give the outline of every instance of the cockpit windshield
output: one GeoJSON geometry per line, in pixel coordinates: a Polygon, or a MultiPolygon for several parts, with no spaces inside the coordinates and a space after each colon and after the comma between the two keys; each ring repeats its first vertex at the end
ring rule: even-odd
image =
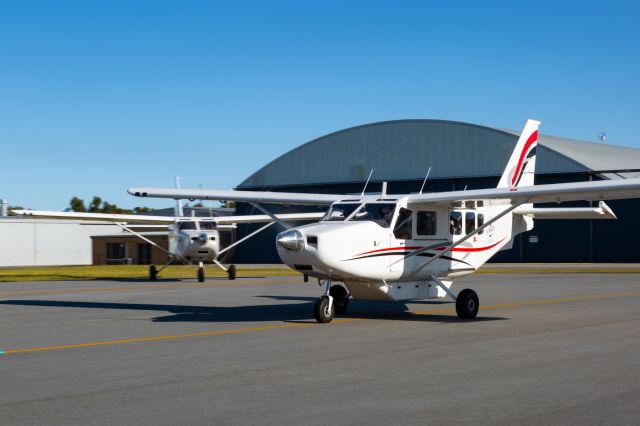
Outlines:
{"type": "Polygon", "coordinates": [[[351,220],[356,221],[372,221],[383,227],[388,228],[390,225],[395,207],[395,203],[368,203],[361,207],[351,220]]]}
{"type": "Polygon", "coordinates": [[[200,221],[199,223],[201,231],[202,230],[215,230],[216,228],[216,223],[213,221],[200,221]]]}
{"type": "Polygon", "coordinates": [[[353,213],[360,205],[359,203],[337,203],[332,205],[322,220],[325,221],[343,221],[353,213]]]}
{"type": "Polygon", "coordinates": [[[181,222],[178,222],[178,229],[181,230],[195,230],[196,228],[196,226],[195,221],[185,221],[181,222]]]}
{"type": "Polygon", "coordinates": [[[337,203],[333,204],[323,219],[323,221],[343,221],[352,216],[350,221],[372,221],[383,227],[389,227],[392,219],[395,208],[395,203],[369,203],[365,204],[349,203],[337,203]]]}

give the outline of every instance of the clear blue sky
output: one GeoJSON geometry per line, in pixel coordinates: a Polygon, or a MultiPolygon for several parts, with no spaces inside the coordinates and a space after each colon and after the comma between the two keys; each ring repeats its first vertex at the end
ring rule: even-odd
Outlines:
{"type": "MultiPolygon", "coordinates": [[[[542,133],[594,141],[599,131],[607,130],[608,143],[640,147],[637,129],[640,107],[640,8],[633,2],[601,1],[470,2],[426,1],[233,1],[4,1],[0,3],[0,197],[27,208],[63,210],[73,195],[89,200],[94,194],[126,208],[146,203],[125,193],[131,186],[171,186],[175,175],[184,176],[184,187],[231,188],[274,158],[301,144],[335,130],[376,121],[409,118],[442,118],[518,130],[529,117],[542,120],[542,133]]],[[[167,200],[148,201],[147,206],[167,205],[167,200]]]]}

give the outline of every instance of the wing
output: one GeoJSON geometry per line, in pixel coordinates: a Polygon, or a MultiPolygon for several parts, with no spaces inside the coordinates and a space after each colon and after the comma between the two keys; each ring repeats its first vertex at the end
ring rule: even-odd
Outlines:
{"type": "MultiPolygon", "coordinates": [[[[268,215],[248,215],[246,216],[221,216],[213,218],[216,223],[221,225],[247,223],[274,222],[274,219],[268,215]]],[[[273,215],[282,221],[317,221],[324,216],[324,212],[304,213],[282,214],[273,215]]]]}
{"type": "Polygon", "coordinates": [[[125,222],[150,223],[167,224],[175,222],[175,218],[171,216],[158,216],[144,215],[122,214],[92,213],[44,211],[30,210],[13,210],[11,212],[21,216],[42,217],[64,219],[106,220],[108,221],[125,222]]]}
{"type": "Polygon", "coordinates": [[[210,190],[188,189],[156,188],[130,188],[127,193],[135,196],[142,197],[200,200],[217,200],[232,201],[283,204],[316,205],[329,205],[345,197],[344,195],[328,194],[298,193],[292,193],[261,191],[210,190]]]}
{"type": "Polygon", "coordinates": [[[410,195],[408,201],[408,207],[416,208],[425,205],[437,203],[445,203],[464,200],[488,200],[492,199],[510,201],[514,203],[535,203],[576,201],[580,200],[593,201],[635,198],[640,198],[640,178],[632,179],[596,181],[539,185],[527,187],[507,188],[496,188],[462,191],[456,191],[410,195]]]}
{"type": "MultiPolygon", "coordinates": [[[[20,216],[41,217],[63,219],[105,220],[109,221],[143,223],[148,223],[169,224],[175,222],[176,218],[172,216],[162,216],[119,214],[91,213],[69,212],[43,211],[29,210],[12,210],[12,212],[20,216]]],[[[245,216],[226,216],[206,217],[206,219],[212,219],[219,225],[223,225],[247,223],[271,222],[275,220],[269,215],[247,215],[245,216]]],[[[324,214],[324,212],[314,212],[312,213],[277,214],[274,216],[283,221],[318,221],[324,214]]],[[[200,219],[205,219],[204,217],[197,217],[200,219]]]]}

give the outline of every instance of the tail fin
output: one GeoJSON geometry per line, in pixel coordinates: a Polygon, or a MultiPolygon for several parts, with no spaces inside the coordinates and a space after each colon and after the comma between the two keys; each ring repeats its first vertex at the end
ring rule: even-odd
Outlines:
{"type": "Polygon", "coordinates": [[[508,187],[513,188],[520,186],[534,186],[534,181],[535,165],[538,136],[538,128],[541,122],[529,119],[526,124],[522,132],[498,185],[498,188],[508,187]]]}

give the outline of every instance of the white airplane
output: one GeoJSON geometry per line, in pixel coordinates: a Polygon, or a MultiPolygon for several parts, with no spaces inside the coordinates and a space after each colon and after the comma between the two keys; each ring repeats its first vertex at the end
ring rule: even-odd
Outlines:
{"type": "Polygon", "coordinates": [[[227,273],[230,280],[234,280],[236,276],[236,269],[235,265],[224,266],[219,260],[219,256],[264,230],[277,222],[318,220],[323,213],[308,213],[273,215],[226,216],[210,217],[185,217],[182,212],[182,205],[178,203],[175,217],[131,214],[120,214],[65,212],[25,210],[11,210],[15,214],[23,216],[42,217],[64,219],[79,219],[109,221],[119,226],[124,230],[134,235],[169,255],[169,261],[158,269],[155,265],[150,265],[149,272],[149,280],[155,281],[159,273],[168,266],[177,260],[190,264],[198,263],[197,277],[199,282],[203,282],[205,278],[205,263],[210,262],[215,264],[227,273]],[[168,225],[168,249],[164,248],[133,229],[129,223],[142,223],[164,225],[168,225]],[[265,225],[239,240],[221,249],[219,231],[234,229],[238,223],[265,223],[265,225]]]}
{"type": "Polygon", "coordinates": [[[462,319],[474,319],[478,313],[479,301],[476,292],[467,288],[456,294],[451,289],[454,279],[473,273],[499,251],[511,248],[514,236],[533,229],[535,219],[615,219],[613,212],[602,200],[640,198],[640,179],[594,181],[543,185],[534,185],[534,175],[539,121],[528,120],[496,188],[475,190],[395,195],[385,194],[385,184],[381,194],[356,196],[248,191],[143,188],[132,188],[127,191],[134,196],[180,199],[224,200],[250,203],[273,217],[260,203],[283,204],[331,205],[319,222],[287,230],[277,235],[276,246],[282,261],[295,270],[318,279],[318,284],[325,286],[324,293],[315,304],[314,313],[318,323],[330,322],[336,313],[343,313],[347,310],[349,299],[403,301],[449,297],[455,301],[457,316],[462,319]],[[532,203],[564,202],[577,200],[600,201],[599,206],[591,208],[535,208],[532,203]]]}

